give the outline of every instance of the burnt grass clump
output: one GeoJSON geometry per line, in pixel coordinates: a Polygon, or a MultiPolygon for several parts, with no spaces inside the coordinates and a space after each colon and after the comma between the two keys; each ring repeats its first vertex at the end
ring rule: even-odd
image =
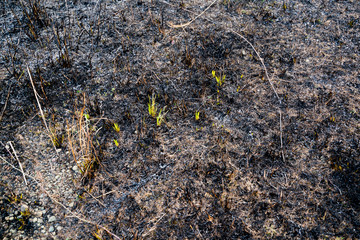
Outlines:
{"type": "Polygon", "coordinates": [[[0,183],[0,238],[119,239],[359,239],[360,165],[359,159],[360,113],[360,7],[358,1],[268,1],[220,0],[207,9],[212,1],[131,1],[89,0],[57,1],[27,0],[19,1],[5,0],[0,3],[1,18],[0,59],[0,154],[1,158],[0,183]],[[205,13],[188,25],[176,27],[193,19],[207,8],[205,13]],[[26,176],[19,171],[19,161],[26,176]],[[225,81],[220,84],[213,75],[225,81]]]}

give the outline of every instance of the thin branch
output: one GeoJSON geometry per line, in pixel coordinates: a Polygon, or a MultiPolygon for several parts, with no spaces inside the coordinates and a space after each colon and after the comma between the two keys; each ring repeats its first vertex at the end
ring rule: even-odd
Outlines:
{"type": "Polygon", "coordinates": [[[11,86],[10,85],[9,89],[5,103],[2,111],[0,117],[0,122],[1,122],[3,115],[7,106],[7,105],[9,98],[11,90],[11,86]]]}
{"type": "Polygon", "coordinates": [[[279,109],[279,113],[280,129],[280,137],[281,151],[283,160],[285,163],[285,158],[283,144],[283,131],[282,120],[281,109],[279,109]]]}
{"type": "Polygon", "coordinates": [[[202,12],[193,19],[192,20],[188,22],[183,24],[175,25],[171,23],[169,23],[169,26],[172,28],[181,28],[186,27],[188,26],[198,18],[204,14],[208,9],[218,1],[220,0],[216,0],[214,1],[202,12]]]}
{"type": "Polygon", "coordinates": [[[90,193],[90,192],[85,189],[86,192],[94,199],[101,205],[106,208],[105,204],[104,204],[90,193]]]}
{"type": "Polygon", "coordinates": [[[25,175],[22,165],[19,159],[13,146],[11,142],[9,141],[8,143],[10,146],[12,150],[13,154],[10,152],[7,145],[5,147],[6,149],[14,159],[16,159],[19,164],[20,167],[20,171],[22,174],[26,185],[28,185],[25,175]]]}
{"type": "Polygon", "coordinates": [[[241,38],[249,44],[254,51],[258,57],[260,61],[265,72],[266,77],[268,81],[280,104],[281,104],[281,100],[273,84],[271,79],[270,78],[266,67],[263,60],[258,52],[250,41],[249,41],[243,36],[237,32],[231,29],[227,29],[229,30],[233,33],[241,38]]]}
{"type": "MultiPolygon", "coordinates": [[[[37,92],[34,84],[33,81],[29,67],[27,67],[27,70],[30,80],[34,93],[41,115],[42,118],[47,131],[54,148],[56,153],[57,153],[55,144],[53,140],[53,135],[47,125],[45,117],[41,107],[41,105],[39,101],[38,96],[39,96],[37,92]]],[[[53,167],[50,159],[49,161],[51,169],[53,169],[53,167]]]]}

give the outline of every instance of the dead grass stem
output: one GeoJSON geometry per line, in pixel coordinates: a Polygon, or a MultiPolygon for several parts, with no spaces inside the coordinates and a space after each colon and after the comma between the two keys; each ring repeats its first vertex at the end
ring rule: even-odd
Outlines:
{"type": "MultiPolygon", "coordinates": [[[[57,153],[56,148],[54,141],[54,137],[55,139],[56,137],[50,130],[47,124],[42,108],[40,103],[39,98],[41,98],[37,92],[33,81],[29,67],[27,67],[27,70],[30,80],[34,93],[38,106],[42,119],[47,131],[49,137],[56,153],[57,153]]],[[[53,168],[53,166],[50,160],[49,159],[49,163],[52,170],[53,168]]]]}
{"type": "Polygon", "coordinates": [[[86,178],[91,178],[93,174],[94,168],[94,164],[99,163],[98,151],[95,147],[93,141],[94,134],[96,134],[93,129],[89,122],[88,116],[85,112],[85,107],[86,99],[84,94],[83,99],[83,106],[80,111],[76,112],[74,118],[76,118],[75,123],[71,124],[76,127],[72,127],[67,129],[68,140],[71,153],[76,164],[82,175],[82,181],[86,178]]]}

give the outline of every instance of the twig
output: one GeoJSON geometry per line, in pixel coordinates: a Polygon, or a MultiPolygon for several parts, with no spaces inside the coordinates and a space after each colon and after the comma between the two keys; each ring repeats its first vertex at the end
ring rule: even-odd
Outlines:
{"type": "Polygon", "coordinates": [[[95,199],[97,199],[105,196],[114,192],[116,192],[116,190],[111,190],[113,191],[110,191],[99,196],[95,197],[95,199]]]}
{"type": "Polygon", "coordinates": [[[95,197],[88,191],[85,189],[86,192],[94,199],[101,205],[106,208],[106,206],[99,200],[95,197]]]}
{"type": "MultiPolygon", "coordinates": [[[[40,187],[42,191],[44,191],[49,198],[56,204],[57,204],[63,208],[73,216],[71,217],[74,217],[78,219],[78,220],[98,227],[102,229],[115,238],[115,239],[120,240],[121,238],[113,233],[109,230],[101,225],[95,223],[89,220],[85,219],[85,217],[73,212],[67,207],[63,204],[58,201],[46,190],[45,189],[35,178],[28,174],[24,173],[24,175],[31,179],[40,187]]],[[[20,172],[21,172],[21,170],[17,168],[1,156],[0,157],[3,161],[14,169],[20,172]]]]}
{"type": "MultiPolygon", "coordinates": [[[[142,235],[143,238],[149,235],[152,231],[156,230],[158,222],[167,214],[165,213],[164,212],[154,224],[153,224],[154,226],[147,231],[147,232],[142,235]]],[[[155,220],[153,219],[151,220],[149,221],[152,222],[155,220]]]]}
{"type": "MultiPolygon", "coordinates": [[[[41,107],[41,105],[39,101],[38,97],[40,97],[37,92],[34,84],[32,78],[31,73],[29,67],[27,67],[27,70],[30,80],[34,93],[38,106],[39,109],[45,126],[49,136],[54,148],[56,153],[57,153],[55,144],[53,140],[52,134],[47,125],[45,117],[41,107]]],[[[51,169],[53,169],[53,167],[50,159],[49,161],[51,169]]]]}
{"type": "Polygon", "coordinates": [[[11,86],[10,85],[9,89],[5,103],[2,111],[0,117],[0,122],[1,122],[3,115],[7,106],[7,105],[9,98],[11,90],[11,86]]]}
{"type": "Polygon", "coordinates": [[[282,123],[281,109],[279,107],[279,113],[280,129],[280,137],[281,151],[282,157],[284,162],[285,162],[285,158],[283,145],[283,133],[282,128],[283,130],[282,123]]]}
{"type": "Polygon", "coordinates": [[[5,147],[6,149],[14,159],[16,159],[19,164],[21,173],[22,173],[24,180],[26,185],[28,185],[22,165],[19,159],[13,146],[11,142],[10,141],[8,142],[12,150],[13,154],[10,152],[7,145],[5,147]]]}
{"type": "Polygon", "coordinates": [[[249,44],[254,51],[258,57],[260,61],[265,72],[266,77],[279,102],[281,106],[281,100],[268,74],[268,72],[263,60],[258,52],[250,41],[249,41],[243,36],[237,32],[231,29],[227,29],[229,30],[233,33],[241,38],[249,44]]]}
{"type": "Polygon", "coordinates": [[[169,23],[169,26],[173,28],[180,28],[185,27],[189,25],[193,22],[198,18],[204,14],[211,6],[215,4],[218,0],[213,1],[203,12],[202,12],[198,15],[192,20],[184,24],[176,25],[175,25],[171,23],[169,23]]]}

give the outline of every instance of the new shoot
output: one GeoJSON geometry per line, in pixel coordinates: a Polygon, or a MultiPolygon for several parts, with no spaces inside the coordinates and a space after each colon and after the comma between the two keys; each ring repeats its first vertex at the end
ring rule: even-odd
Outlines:
{"type": "Polygon", "coordinates": [[[200,113],[201,112],[197,111],[195,113],[195,120],[198,121],[200,117],[200,113]]]}
{"type": "Polygon", "coordinates": [[[223,86],[222,85],[225,81],[226,75],[220,76],[222,75],[217,76],[215,71],[213,69],[212,74],[212,75],[216,80],[218,88],[219,87],[223,86]]]}
{"type": "Polygon", "coordinates": [[[113,124],[113,128],[116,132],[120,132],[120,128],[118,124],[116,123],[113,124]]]}
{"type": "Polygon", "coordinates": [[[166,108],[166,106],[162,109],[160,109],[158,116],[156,118],[157,122],[157,126],[160,126],[161,124],[164,120],[164,118],[167,113],[168,112],[164,112],[166,108]],[[163,112],[165,113],[162,113],[163,112]]]}
{"type": "Polygon", "coordinates": [[[149,95],[149,97],[148,110],[150,115],[153,117],[156,117],[157,110],[156,101],[155,103],[156,97],[154,93],[151,98],[149,95]]]}

